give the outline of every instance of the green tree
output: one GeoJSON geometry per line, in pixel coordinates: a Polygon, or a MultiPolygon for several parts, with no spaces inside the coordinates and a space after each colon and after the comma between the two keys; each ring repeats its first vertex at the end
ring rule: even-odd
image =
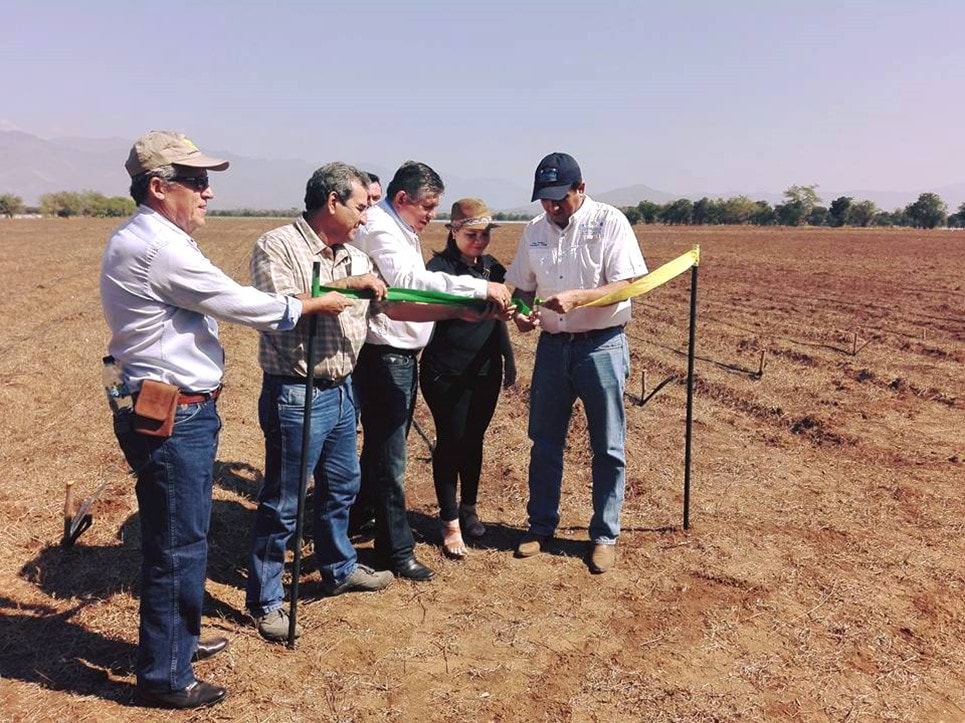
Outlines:
{"type": "Polygon", "coordinates": [[[750,219],[752,224],[760,226],[774,225],[777,221],[777,216],[773,207],[766,200],[756,201],[754,212],[750,219]]]}
{"type": "Polygon", "coordinates": [[[778,224],[786,226],[798,226],[803,223],[807,215],[806,209],[801,201],[789,201],[782,204],[778,204],[774,209],[778,224]]]}
{"type": "Polygon", "coordinates": [[[135,205],[132,198],[126,197],[107,197],[102,194],[94,192],[84,192],[84,215],[99,217],[125,217],[134,211],[135,205]]]}
{"type": "Polygon", "coordinates": [[[807,224],[814,226],[824,226],[828,225],[828,208],[820,205],[815,205],[811,210],[807,217],[807,224]]]}
{"type": "Polygon", "coordinates": [[[959,206],[956,212],[948,217],[948,226],[952,228],[965,228],[965,201],[959,205],[959,206]]]}
{"type": "Polygon", "coordinates": [[[861,200],[851,206],[848,221],[851,225],[862,227],[867,227],[873,224],[879,210],[875,203],[869,200],[861,200]]]}
{"type": "Polygon", "coordinates": [[[904,212],[916,228],[932,229],[945,224],[947,217],[947,204],[935,193],[922,193],[917,201],[907,206],[904,212]]]}
{"type": "Polygon", "coordinates": [[[659,217],[662,222],[672,225],[687,225],[691,223],[693,208],[693,203],[688,199],[678,199],[665,205],[660,212],[659,217]]]}
{"type": "Polygon", "coordinates": [[[40,199],[41,214],[48,216],[69,217],[82,215],[85,208],[85,200],[81,193],[66,191],[43,194],[40,199]]]}
{"type": "Polygon", "coordinates": [[[841,196],[831,202],[828,212],[828,222],[831,227],[840,227],[849,223],[849,215],[853,200],[851,197],[841,196]]]}
{"type": "Polygon", "coordinates": [[[18,214],[23,213],[24,209],[24,204],[22,198],[13,194],[6,193],[0,195],[0,216],[12,217],[18,214]]]}
{"type": "Polygon", "coordinates": [[[628,221],[631,225],[635,225],[639,223],[643,220],[641,214],[636,206],[631,206],[621,209],[626,216],[628,221]]]}
{"type": "Polygon", "coordinates": [[[722,223],[732,225],[740,225],[747,224],[757,209],[755,202],[745,196],[742,195],[730,198],[723,202],[721,212],[721,219],[722,223]]]}
{"type": "MultiPolygon", "coordinates": [[[[801,208],[801,222],[810,216],[813,208],[819,204],[822,200],[816,191],[818,184],[804,186],[798,185],[793,185],[784,191],[783,195],[788,201],[783,205],[794,204],[800,204],[801,208]]],[[[788,225],[799,225],[801,223],[788,225]]]]}
{"type": "Polygon", "coordinates": [[[661,209],[660,205],[648,200],[643,200],[638,203],[637,208],[641,216],[642,221],[646,224],[652,224],[656,221],[661,209]]]}
{"type": "Polygon", "coordinates": [[[710,211],[711,202],[709,198],[705,196],[693,203],[691,223],[695,225],[704,225],[709,223],[711,218],[710,211]]]}
{"type": "Polygon", "coordinates": [[[723,209],[725,201],[721,198],[716,198],[718,199],[711,200],[707,209],[708,225],[719,225],[723,223],[723,209]]]}
{"type": "Polygon", "coordinates": [[[912,225],[903,208],[897,208],[892,212],[882,211],[876,214],[873,223],[875,226],[888,227],[900,227],[912,225]]]}

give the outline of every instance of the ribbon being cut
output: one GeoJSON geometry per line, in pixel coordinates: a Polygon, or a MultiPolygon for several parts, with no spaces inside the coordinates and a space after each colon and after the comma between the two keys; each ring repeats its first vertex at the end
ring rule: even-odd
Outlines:
{"type": "MultiPolygon", "coordinates": [[[[460,296],[443,292],[390,287],[387,291],[385,301],[425,303],[482,308],[489,303],[485,300],[460,296]]],[[[359,290],[330,287],[320,287],[323,293],[333,291],[341,293],[352,298],[373,298],[372,292],[368,290],[359,290]]],[[[512,302],[521,313],[528,315],[532,311],[520,300],[516,299],[512,302]]]]}
{"type": "MultiPolygon", "coordinates": [[[[625,288],[579,307],[597,307],[610,305],[646,293],[671,280],[699,263],[699,246],[695,246],[692,250],[661,266],[625,288]]],[[[442,292],[397,288],[388,288],[386,300],[450,305],[456,306],[480,307],[486,305],[485,301],[442,292]]],[[[335,291],[353,298],[372,298],[372,292],[368,290],[354,290],[330,287],[320,287],[321,293],[335,291]]],[[[525,315],[531,313],[530,308],[519,299],[514,299],[513,303],[519,312],[525,315]]],[[[541,300],[536,298],[537,307],[541,300]]]]}
{"type": "MultiPolygon", "coordinates": [[[[684,466],[683,513],[683,528],[689,530],[691,460],[696,329],[697,277],[700,257],[699,246],[695,246],[692,250],[666,263],[616,292],[607,295],[577,308],[606,306],[644,294],[664,284],[692,268],[692,273],[688,351],[687,388],[684,466]]],[[[481,308],[488,302],[440,292],[395,288],[388,288],[386,300],[454,305],[481,308]]],[[[321,287],[320,292],[337,291],[353,298],[372,298],[371,292],[328,287],[321,287]]],[[[519,312],[528,316],[532,311],[525,303],[515,298],[513,302],[519,312]]],[[[542,301],[537,297],[533,303],[538,307],[542,301]]]]}

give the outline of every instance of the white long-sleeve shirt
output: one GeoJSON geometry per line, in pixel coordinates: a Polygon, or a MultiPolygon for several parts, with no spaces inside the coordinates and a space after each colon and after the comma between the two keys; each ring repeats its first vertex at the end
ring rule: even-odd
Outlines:
{"type": "MultiPolygon", "coordinates": [[[[486,280],[426,270],[419,239],[414,230],[399,217],[387,197],[367,211],[367,224],[357,231],[353,245],[368,254],[389,287],[436,291],[482,299],[486,299],[488,284],[486,280]]],[[[366,342],[416,350],[424,348],[430,340],[434,326],[433,322],[407,322],[390,320],[385,314],[377,314],[370,319],[366,342]]]]}
{"type": "Polygon", "coordinates": [[[200,392],[213,390],[221,384],[224,370],[224,353],[218,338],[217,319],[254,327],[260,330],[284,330],[293,328],[303,309],[300,300],[242,286],[218,269],[200,250],[193,239],[169,220],[143,204],[110,237],[102,259],[100,290],[104,314],[112,335],[108,349],[121,368],[122,377],[132,391],[139,390],[142,381],[150,379],[176,385],[183,390],[200,392]]]}

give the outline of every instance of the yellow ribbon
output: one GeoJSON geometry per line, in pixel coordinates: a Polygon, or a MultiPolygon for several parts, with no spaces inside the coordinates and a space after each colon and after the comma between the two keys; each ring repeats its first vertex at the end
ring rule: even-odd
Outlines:
{"type": "Polygon", "coordinates": [[[699,265],[699,245],[688,252],[673,260],[668,262],[629,285],[589,303],[584,304],[577,308],[599,307],[611,305],[630,298],[646,293],[678,276],[694,266],[699,265]]]}

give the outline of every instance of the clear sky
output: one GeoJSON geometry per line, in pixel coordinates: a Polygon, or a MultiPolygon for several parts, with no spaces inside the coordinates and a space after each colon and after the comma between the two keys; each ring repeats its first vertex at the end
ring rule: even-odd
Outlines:
{"type": "Polygon", "coordinates": [[[340,160],[391,168],[410,157],[466,178],[505,178],[527,187],[538,159],[552,150],[567,150],[580,161],[590,188],[605,190],[640,183],[672,193],[780,191],[792,184],[819,184],[822,189],[920,190],[965,181],[963,133],[965,114],[965,0],[786,1],[782,0],[560,0],[392,1],[197,0],[181,2],[5,0],[0,8],[0,61],[6,72],[0,96],[0,127],[46,136],[134,137],[151,128],[183,129],[202,146],[252,157],[340,160]]]}

